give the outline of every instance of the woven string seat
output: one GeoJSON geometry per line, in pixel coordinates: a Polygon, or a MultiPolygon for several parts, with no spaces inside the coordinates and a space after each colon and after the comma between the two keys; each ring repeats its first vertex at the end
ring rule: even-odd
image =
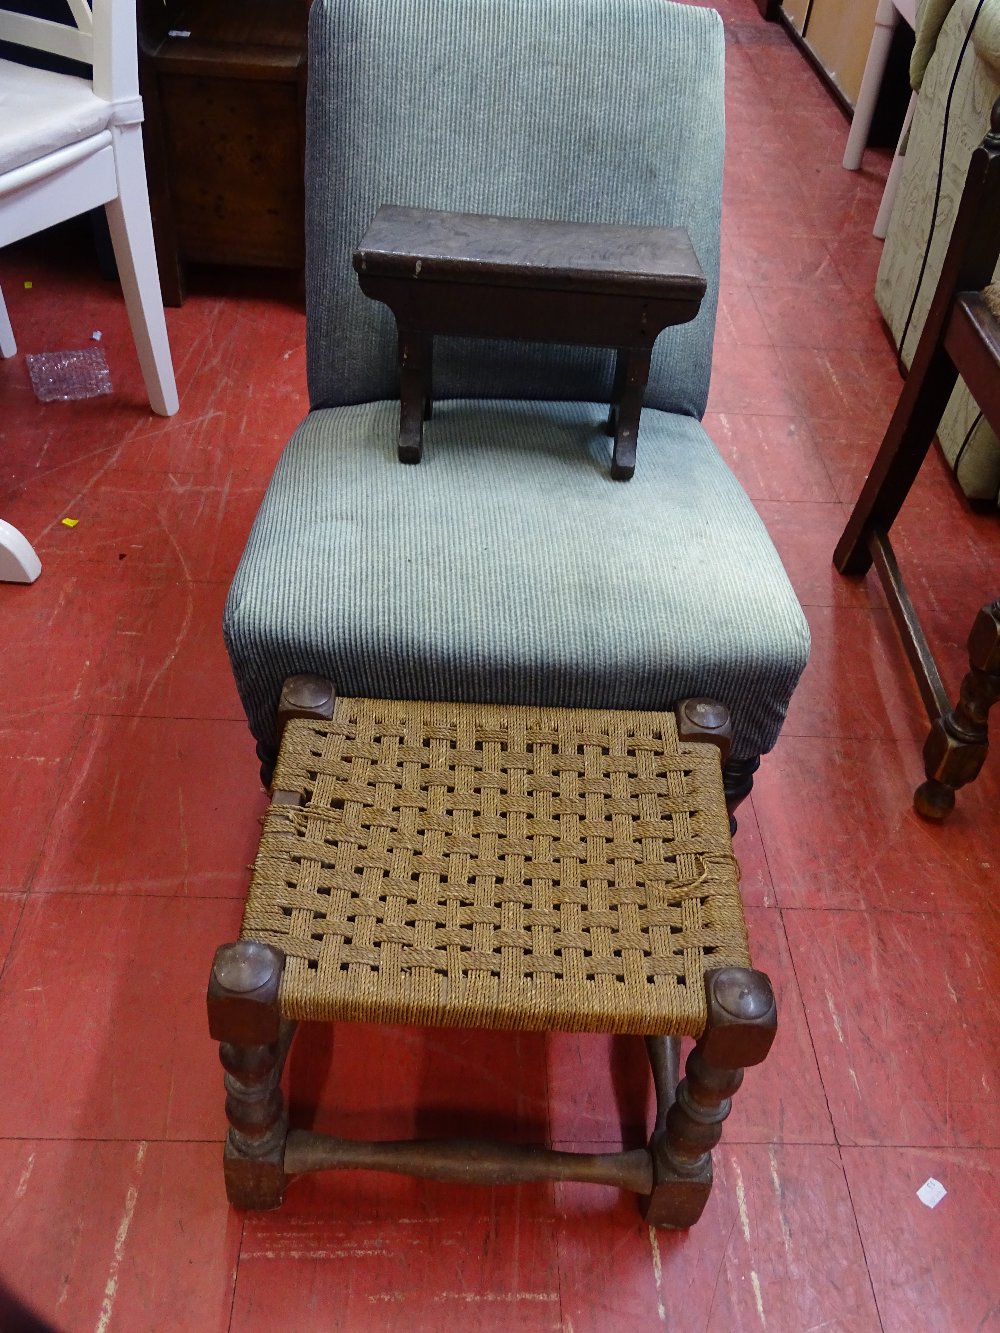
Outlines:
{"type": "Polygon", "coordinates": [[[679,743],[674,714],[339,699],[331,721],[295,719],[286,726],[243,922],[242,937],[273,945],[286,957],[280,992],[281,1015],[291,1019],[346,1020],[528,1030],[570,1030],[699,1036],[706,1026],[706,970],[751,966],[717,751],[712,745],[679,743]]]}

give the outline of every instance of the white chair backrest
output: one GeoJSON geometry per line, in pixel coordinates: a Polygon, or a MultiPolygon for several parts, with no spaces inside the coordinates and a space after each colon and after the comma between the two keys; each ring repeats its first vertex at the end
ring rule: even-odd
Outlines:
{"type": "Polygon", "coordinates": [[[135,99],[138,93],[136,11],[135,0],[93,0],[92,7],[88,0],[65,0],[70,21],[64,23],[12,12],[4,8],[0,0],[0,40],[81,62],[92,66],[94,93],[105,100],[113,102],[135,99]]]}

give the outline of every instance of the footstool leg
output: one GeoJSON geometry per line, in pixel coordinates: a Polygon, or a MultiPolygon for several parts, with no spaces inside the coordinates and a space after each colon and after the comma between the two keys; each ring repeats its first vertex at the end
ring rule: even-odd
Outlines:
{"type": "Polygon", "coordinates": [[[634,474],[636,462],[636,449],[642,402],[648,378],[651,354],[650,348],[635,348],[619,349],[613,391],[614,396],[608,421],[609,428],[614,438],[611,472],[611,477],[616,480],[629,480],[634,474]]]}
{"type": "Polygon", "coordinates": [[[724,766],[729,754],[732,738],[731,714],[723,703],[709,697],[691,697],[680,701],[675,708],[678,738],[682,742],[698,742],[712,744],[719,748],[721,761],[724,766]]]}
{"type": "Polygon", "coordinates": [[[654,1173],[654,1188],[642,1206],[645,1218],[652,1225],[678,1229],[690,1227],[700,1218],[712,1187],[711,1149],[720,1141],[722,1124],[731,1110],[731,1099],[742,1083],[744,1067],[760,1063],[768,1054],[776,1028],[776,1005],[768,977],[759,971],[743,968],[723,968],[705,974],[709,1022],[686,1062],[685,1077],[677,1087],[675,1099],[664,1120],[660,1114],[650,1144],[654,1173]]]}
{"type": "Polygon", "coordinates": [[[712,743],[720,750],[724,790],[730,819],[730,831],[733,835],[737,830],[735,811],[752,789],[753,777],[760,764],[760,755],[744,759],[730,758],[732,735],[731,715],[727,707],[718,701],[710,698],[695,697],[682,700],[675,707],[679,741],[712,743]]]}
{"type": "Polygon", "coordinates": [[[737,830],[737,822],[735,812],[739,806],[749,795],[753,786],[754,776],[760,766],[761,759],[758,754],[745,759],[730,758],[723,763],[722,773],[726,804],[730,817],[730,830],[734,835],[737,830]]]}
{"type": "Polygon", "coordinates": [[[616,427],[618,406],[621,400],[627,377],[628,348],[621,348],[616,351],[615,367],[610,397],[609,414],[605,424],[605,433],[614,438],[616,427]]]}
{"type": "Polygon", "coordinates": [[[278,998],[285,955],[271,946],[246,939],[217,949],[207,993],[210,1035],[220,1042],[220,1060],[225,1070],[226,1112],[230,1126],[224,1150],[224,1167],[227,1195],[232,1204],[243,1209],[274,1209],[282,1203],[287,1182],[283,1163],[288,1124],[279,1080],[295,1025],[281,1021],[278,998]]]}
{"type": "Polygon", "coordinates": [[[423,421],[430,416],[429,352],[431,339],[417,332],[400,328],[399,333],[400,394],[400,430],[398,446],[398,457],[400,462],[413,464],[421,462],[423,421]]]}
{"type": "Polygon", "coordinates": [[[257,754],[261,761],[261,781],[266,788],[270,788],[284,730],[288,722],[294,718],[310,718],[327,722],[332,717],[336,699],[335,687],[326,678],[310,673],[304,673],[289,677],[284,681],[277,709],[276,734],[276,747],[272,750],[258,743],[257,754]]]}

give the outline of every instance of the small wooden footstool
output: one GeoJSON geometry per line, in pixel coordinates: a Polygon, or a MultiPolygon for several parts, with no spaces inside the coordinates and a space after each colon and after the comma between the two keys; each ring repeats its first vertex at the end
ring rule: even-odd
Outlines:
{"type": "Polygon", "coordinates": [[[711,1153],[746,1067],[764,1060],[776,1030],[776,1008],[768,977],[751,968],[720,767],[728,736],[728,714],[711,700],[688,700],[665,714],[333,698],[333,688],[314,676],[287,681],[279,717],[282,741],[239,942],[218,949],[208,992],[209,1021],[226,1073],[228,1133],[224,1157],[228,1198],[240,1208],[276,1208],[293,1176],[314,1170],[362,1168],[489,1184],[551,1179],[604,1183],[637,1192],[650,1224],[687,1228],[701,1215],[712,1185],[711,1153]],[[657,1098],[656,1122],[647,1148],[597,1155],[467,1141],[359,1142],[289,1128],[279,1079],[298,1020],[384,1022],[452,1027],[640,1034],[645,1037],[657,1098]],[[697,1039],[678,1083],[679,1041],[697,1039]]]}

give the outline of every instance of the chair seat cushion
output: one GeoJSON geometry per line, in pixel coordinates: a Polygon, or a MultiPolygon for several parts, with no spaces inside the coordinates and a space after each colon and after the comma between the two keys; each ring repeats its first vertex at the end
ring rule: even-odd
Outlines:
{"type": "Polygon", "coordinates": [[[112,113],[112,104],[94,95],[90,81],[79,77],[39,70],[15,62],[0,60],[0,173],[4,173],[99,132],[109,125],[112,113]]]}
{"type": "Polygon", "coordinates": [[[627,484],[610,480],[605,404],[454,400],[437,403],[424,432],[424,461],[411,467],[397,461],[398,402],[381,402],[312,411],[293,436],[276,468],[230,592],[225,617],[226,641],[252,731],[265,746],[273,746],[277,699],[285,677],[308,670],[331,678],[340,694],[352,696],[663,711],[687,695],[715,696],[733,710],[735,758],[747,758],[772,748],[808,652],[808,628],[773,545],[748,499],[696,419],[643,410],[636,475],[627,484]]]}

